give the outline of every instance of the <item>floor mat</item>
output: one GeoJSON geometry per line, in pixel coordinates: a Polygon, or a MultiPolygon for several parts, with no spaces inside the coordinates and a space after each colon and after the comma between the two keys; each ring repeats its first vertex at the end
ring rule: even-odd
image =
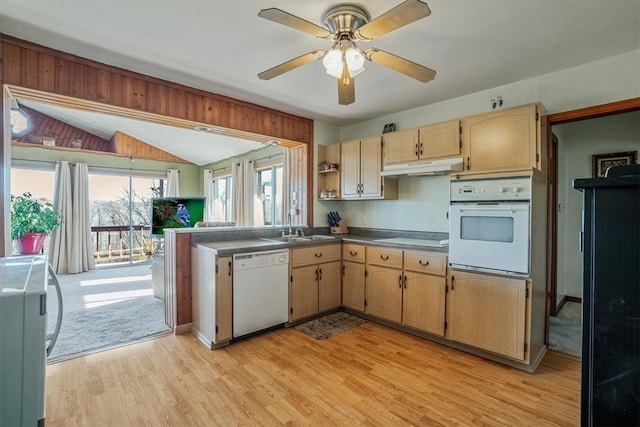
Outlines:
{"type": "Polygon", "coordinates": [[[321,340],[327,339],[349,330],[362,324],[366,323],[366,320],[360,318],[344,312],[336,312],[298,325],[293,328],[296,330],[302,332],[316,339],[321,340]]]}

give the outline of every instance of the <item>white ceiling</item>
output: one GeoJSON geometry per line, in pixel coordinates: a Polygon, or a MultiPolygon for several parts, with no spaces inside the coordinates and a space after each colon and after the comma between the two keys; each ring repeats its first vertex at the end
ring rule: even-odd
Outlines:
{"type": "MultiPolygon", "coordinates": [[[[385,35],[370,43],[360,43],[362,48],[377,47],[436,70],[434,81],[423,83],[373,63],[365,63],[366,71],[356,78],[356,102],[346,106],[338,105],[336,80],[325,73],[320,60],[266,81],[258,80],[257,73],[312,50],[329,48],[330,43],[258,17],[260,9],[276,7],[319,25],[323,13],[338,2],[276,0],[218,0],[212,1],[180,0],[124,2],[120,1],[46,0],[14,1],[0,0],[0,32],[109,64],[309,118],[340,126],[480,91],[583,64],[640,48],[640,0],[432,0],[427,2],[432,12],[430,16],[385,35]]],[[[400,0],[356,2],[375,18],[398,4],[400,0]]]]}

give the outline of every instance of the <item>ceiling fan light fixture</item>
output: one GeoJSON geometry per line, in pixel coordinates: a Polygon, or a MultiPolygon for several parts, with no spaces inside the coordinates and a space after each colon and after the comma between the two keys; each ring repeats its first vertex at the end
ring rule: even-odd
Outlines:
{"type": "Polygon", "coordinates": [[[338,48],[335,47],[330,50],[327,53],[323,58],[323,64],[328,74],[336,78],[340,78],[342,74],[342,51],[338,48]]]}
{"type": "Polygon", "coordinates": [[[365,57],[362,52],[353,45],[351,47],[347,48],[344,55],[351,77],[354,77],[364,71],[365,57]]]}
{"type": "Polygon", "coordinates": [[[350,77],[354,77],[361,73],[365,70],[364,66],[365,56],[357,47],[353,42],[349,42],[341,41],[329,50],[323,58],[323,64],[328,74],[338,79],[342,77],[344,63],[346,63],[350,77]]]}

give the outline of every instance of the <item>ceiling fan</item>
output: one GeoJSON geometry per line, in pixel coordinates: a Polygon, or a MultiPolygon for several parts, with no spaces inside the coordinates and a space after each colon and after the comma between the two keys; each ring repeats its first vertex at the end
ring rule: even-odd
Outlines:
{"type": "Polygon", "coordinates": [[[420,19],[429,16],[431,12],[426,3],[418,0],[406,0],[370,22],[368,12],[360,7],[348,4],[343,4],[332,7],[321,17],[324,28],[276,8],[264,9],[259,12],[259,17],[293,28],[318,38],[332,41],[334,45],[328,50],[314,50],[262,72],[257,76],[263,80],[268,80],[313,61],[322,59],[327,72],[338,79],[338,96],[340,105],[347,105],[355,102],[355,90],[354,77],[364,70],[365,59],[389,68],[423,82],[432,81],[436,74],[434,70],[376,48],[370,48],[362,51],[355,42],[368,42],[420,19]]]}

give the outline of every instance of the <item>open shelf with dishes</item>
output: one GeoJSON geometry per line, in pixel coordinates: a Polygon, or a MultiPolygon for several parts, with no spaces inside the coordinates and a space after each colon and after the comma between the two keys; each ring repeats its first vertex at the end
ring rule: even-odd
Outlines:
{"type": "Polygon", "coordinates": [[[340,144],[333,144],[331,145],[318,145],[318,150],[317,157],[318,161],[317,184],[317,196],[318,200],[340,200],[341,177],[340,166],[340,144]]]}

